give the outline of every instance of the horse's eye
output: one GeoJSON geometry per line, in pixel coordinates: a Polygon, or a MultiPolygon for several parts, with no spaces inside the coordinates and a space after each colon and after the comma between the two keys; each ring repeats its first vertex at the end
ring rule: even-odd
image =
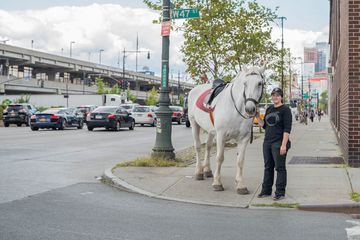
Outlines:
{"type": "Polygon", "coordinates": [[[263,85],[261,81],[258,85],[260,87],[263,85]]]}

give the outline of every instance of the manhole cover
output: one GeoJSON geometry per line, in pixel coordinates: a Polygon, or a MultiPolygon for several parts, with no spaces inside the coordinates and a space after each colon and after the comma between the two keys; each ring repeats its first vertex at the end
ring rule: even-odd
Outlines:
{"type": "Polygon", "coordinates": [[[344,162],[343,158],[339,157],[318,157],[300,156],[295,156],[290,160],[289,164],[344,164],[344,162]]]}

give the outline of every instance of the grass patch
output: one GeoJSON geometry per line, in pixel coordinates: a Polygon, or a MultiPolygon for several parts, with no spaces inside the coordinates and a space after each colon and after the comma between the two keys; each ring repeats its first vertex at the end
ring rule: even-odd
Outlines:
{"type": "Polygon", "coordinates": [[[360,193],[356,192],[352,192],[349,194],[351,199],[352,200],[356,202],[360,202],[360,193]]]}
{"type": "Polygon", "coordinates": [[[186,163],[181,159],[177,158],[175,160],[171,160],[160,158],[155,158],[148,156],[144,157],[140,157],[134,160],[127,161],[117,164],[113,169],[113,170],[117,168],[124,167],[185,167],[186,163]]]}
{"type": "Polygon", "coordinates": [[[287,208],[296,209],[300,206],[299,205],[298,203],[281,203],[275,202],[271,204],[254,204],[251,206],[258,207],[268,207],[283,208],[287,208]]]}

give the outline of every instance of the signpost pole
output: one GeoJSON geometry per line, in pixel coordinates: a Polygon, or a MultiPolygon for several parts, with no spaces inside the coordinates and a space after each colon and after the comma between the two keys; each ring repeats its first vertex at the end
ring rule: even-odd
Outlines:
{"type": "MultiPolygon", "coordinates": [[[[171,137],[172,127],[172,118],[171,120],[172,112],[169,107],[170,103],[170,98],[169,96],[170,90],[168,86],[169,80],[169,44],[170,46],[169,32],[165,31],[162,31],[162,51],[161,74],[161,84],[159,100],[159,107],[156,112],[157,117],[156,136],[155,146],[153,148],[152,157],[160,157],[168,159],[175,159],[175,155],[174,150],[172,143],[171,137]]],[[[170,23],[170,0],[163,0],[163,28],[166,23],[170,23]]]]}

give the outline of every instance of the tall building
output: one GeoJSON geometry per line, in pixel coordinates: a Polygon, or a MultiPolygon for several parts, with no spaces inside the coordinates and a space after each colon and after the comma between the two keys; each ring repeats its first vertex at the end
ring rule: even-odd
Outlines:
{"type": "Polygon", "coordinates": [[[318,42],[316,43],[317,55],[317,60],[315,66],[315,72],[322,72],[327,70],[327,68],[329,60],[329,44],[325,42],[318,42]]]}
{"type": "Polygon", "coordinates": [[[330,91],[331,121],[334,125],[337,137],[346,161],[351,167],[360,167],[360,97],[359,93],[360,87],[360,36],[359,32],[360,20],[360,1],[336,0],[330,0],[330,30],[329,43],[330,43],[332,75],[330,82],[330,91]]]}

